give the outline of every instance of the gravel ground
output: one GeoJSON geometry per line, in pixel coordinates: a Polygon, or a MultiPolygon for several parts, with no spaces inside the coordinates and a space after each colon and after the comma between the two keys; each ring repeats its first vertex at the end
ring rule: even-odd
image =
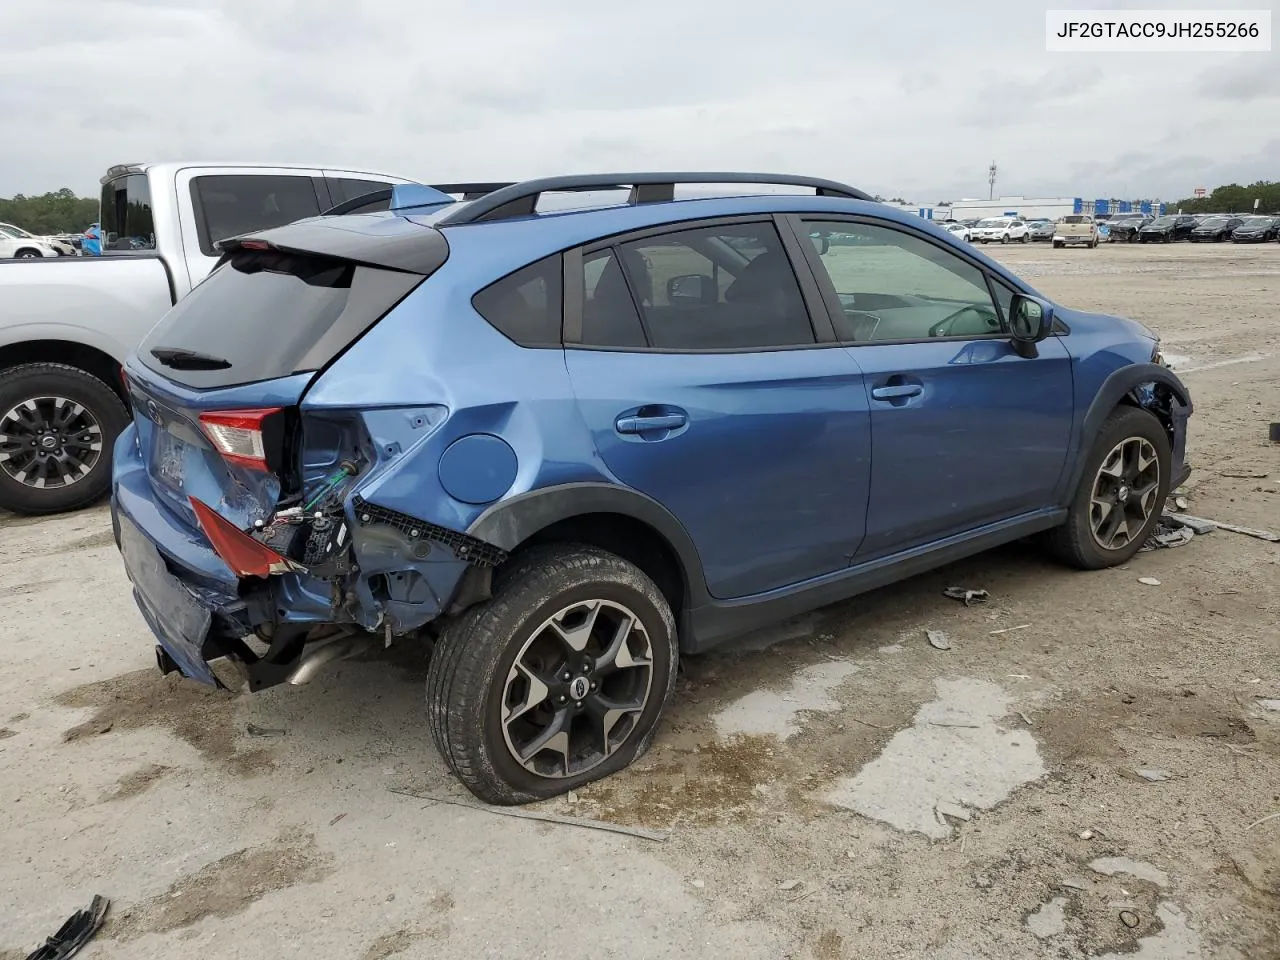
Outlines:
{"type": "MultiPolygon", "coordinates": [[[[404,654],[337,666],[312,685],[239,698],[158,676],[101,508],[42,521],[0,516],[0,935],[0,959],[20,959],[98,892],[114,900],[109,924],[83,955],[112,960],[161,957],[572,958],[729,956],[746,958],[1233,958],[1280,958],[1280,816],[1280,762],[1280,606],[1280,545],[1220,531],[1098,574],[1069,572],[1016,545],[797,620],[724,653],[687,662],[671,716],[651,752],[632,769],[537,810],[669,831],[665,841],[497,816],[440,800],[467,800],[431,747],[422,710],[423,665],[404,654]],[[968,608],[940,595],[951,584],[990,590],[991,602],[968,608]],[[925,629],[946,631],[950,650],[930,647],[925,629]]],[[[1280,419],[1280,247],[1179,245],[1053,250],[1044,245],[987,248],[1051,296],[1073,306],[1129,315],[1157,329],[1193,391],[1191,513],[1252,526],[1280,529],[1280,448],[1267,443],[1267,422],[1280,419]]]]}

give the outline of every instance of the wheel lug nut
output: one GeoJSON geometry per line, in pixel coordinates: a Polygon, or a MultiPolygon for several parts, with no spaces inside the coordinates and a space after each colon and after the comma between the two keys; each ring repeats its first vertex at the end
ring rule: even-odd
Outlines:
{"type": "Polygon", "coordinates": [[[566,702],[566,696],[562,695],[558,697],[558,702],[562,703],[566,702]]]}
{"type": "Polygon", "coordinates": [[[595,681],[590,684],[590,689],[594,691],[596,689],[598,685],[595,681]]]}
{"type": "Polygon", "coordinates": [[[582,709],[583,705],[581,701],[577,701],[575,705],[577,709],[582,709]]]}
{"type": "Polygon", "coordinates": [[[562,675],[562,679],[566,682],[570,681],[572,678],[572,674],[567,671],[562,675]]]}

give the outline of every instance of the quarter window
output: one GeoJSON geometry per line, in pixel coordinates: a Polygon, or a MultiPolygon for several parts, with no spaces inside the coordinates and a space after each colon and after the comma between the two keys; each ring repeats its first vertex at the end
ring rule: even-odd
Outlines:
{"type": "Polygon", "coordinates": [[[560,256],[556,255],[536,262],[490,285],[473,297],[473,306],[492,325],[511,340],[523,346],[559,346],[561,340],[562,292],[562,269],[560,256]]]}
{"type": "Polygon", "coordinates": [[[607,346],[640,346],[679,351],[709,351],[766,349],[811,344],[816,341],[800,289],[779,236],[772,223],[746,223],[682,230],[623,243],[611,250],[599,252],[585,259],[584,343],[607,346]]]}
{"type": "Polygon", "coordinates": [[[841,304],[841,314],[832,318],[840,340],[859,342],[909,341],[943,337],[970,337],[1001,334],[1003,326],[982,270],[939,246],[900,230],[853,222],[806,222],[807,228],[841,304]]]}

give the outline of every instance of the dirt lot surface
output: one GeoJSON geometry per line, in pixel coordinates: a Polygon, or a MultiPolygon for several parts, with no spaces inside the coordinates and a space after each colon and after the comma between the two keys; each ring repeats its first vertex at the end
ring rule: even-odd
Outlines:
{"type": "MultiPolygon", "coordinates": [[[[725,653],[687,662],[672,716],[637,767],[540,810],[670,831],[662,842],[412,798],[467,799],[432,749],[423,716],[423,666],[407,655],[337,666],[312,685],[239,698],[160,676],[112,543],[105,507],[47,520],[0,517],[0,958],[22,958],[97,892],[114,900],[110,922],[83,956],[111,960],[182,957],[469,958],[974,958],[1280,958],[1280,545],[1222,531],[1088,575],[1057,568],[1028,546],[1013,546],[816,613],[725,653]],[[951,584],[990,590],[991,602],[970,608],[940,595],[951,584]],[[951,649],[931,648],[925,629],[946,631],[951,649]]],[[[1053,250],[1044,245],[987,248],[1061,303],[1132,316],[1159,330],[1195,395],[1187,495],[1194,515],[1280,529],[1280,448],[1267,443],[1267,422],[1280,419],[1280,247],[1176,246],[1053,250]]]]}

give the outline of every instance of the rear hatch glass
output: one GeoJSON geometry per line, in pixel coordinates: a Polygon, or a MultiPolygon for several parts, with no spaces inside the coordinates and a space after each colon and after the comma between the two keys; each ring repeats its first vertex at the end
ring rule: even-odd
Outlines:
{"type": "Polygon", "coordinates": [[[420,274],[380,269],[330,257],[273,250],[240,250],[235,252],[203,282],[177,303],[149,333],[138,350],[138,359],[150,369],[179,384],[200,389],[222,388],[316,371],[330,362],[424,279],[420,274]]]}
{"type": "Polygon", "coordinates": [[[296,407],[317,370],[325,367],[425,279],[424,274],[384,269],[333,257],[280,251],[240,249],[167,313],[146,338],[128,368],[139,445],[154,493],[170,510],[197,526],[188,498],[196,497],[244,529],[271,514],[282,492],[295,480],[285,438],[296,421],[296,407]],[[211,443],[200,421],[204,414],[275,409],[264,434],[269,469],[253,469],[224,459],[211,443]]]}

